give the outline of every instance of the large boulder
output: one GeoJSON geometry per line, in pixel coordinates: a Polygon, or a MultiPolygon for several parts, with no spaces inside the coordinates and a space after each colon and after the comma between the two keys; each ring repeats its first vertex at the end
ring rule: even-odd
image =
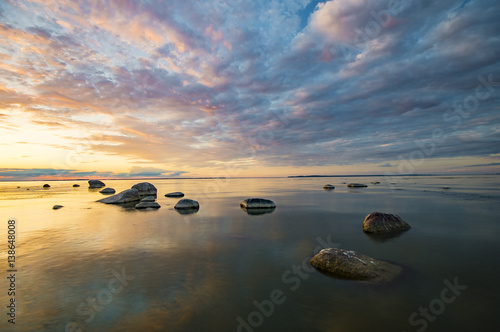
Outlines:
{"type": "Polygon", "coordinates": [[[109,188],[106,188],[100,191],[99,192],[103,194],[114,194],[116,192],[115,189],[111,188],[107,187],[109,188]]]}
{"type": "Polygon", "coordinates": [[[276,204],[273,201],[265,199],[259,198],[248,198],[250,199],[246,199],[241,202],[240,203],[240,207],[244,208],[245,209],[272,209],[276,208],[276,204]]]}
{"type": "Polygon", "coordinates": [[[152,208],[157,209],[161,207],[160,204],[159,204],[155,202],[145,202],[141,201],[141,202],[135,205],[136,210],[137,209],[141,209],[152,208]]]}
{"type": "Polygon", "coordinates": [[[105,185],[102,181],[98,180],[88,180],[89,185],[89,189],[92,189],[105,187],[105,185]]]}
{"type": "Polygon", "coordinates": [[[393,214],[378,212],[373,212],[365,217],[363,224],[363,231],[367,233],[371,233],[376,234],[398,232],[404,231],[409,229],[410,225],[403,220],[397,215],[393,214]]]}
{"type": "Polygon", "coordinates": [[[358,252],[334,248],[330,248],[322,250],[310,260],[310,264],[321,271],[328,273],[336,277],[344,279],[361,280],[376,282],[387,282],[392,280],[401,273],[401,267],[384,261],[379,260],[357,253],[358,252]]]}
{"type": "Polygon", "coordinates": [[[169,193],[165,194],[165,197],[171,197],[175,198],[184,197],[184,193],[180,192],[171,192],[173,193],[169,193]]]}
{"type": "Polygon", "coordinates": [[[174,207],[175,209],[180,210],[198,210],[199,208],[199,203],[196,201],[189,199],[182,199],[178,201],[178,202],[174,207]]]}
{"type": "Polygon", "coordinates": [[[100,202],[108,204],[119,204],[137,201],[140,201],[141,197],[137,189],[127,189],[117,194],[98,200],[98,202],[100,202]]]}
{"type": "Polygon", "coordinates": [[[155,186],[148,182],[141,182],[143,183],[139,183],[132,186],[132,190],[133,189],[139,190],[138,191],[141,196],[147,196],[152,195],[156,196],[157,194],[157,189],[155,186]]]}

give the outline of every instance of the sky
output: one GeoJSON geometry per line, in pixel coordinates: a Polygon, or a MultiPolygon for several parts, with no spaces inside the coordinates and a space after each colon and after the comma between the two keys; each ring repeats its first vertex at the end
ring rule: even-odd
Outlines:
{"type": "Polygon", "coordinates": [[[323,1],[297,0],[230,0],[198,1],[176,0],[0,0],[0,180],[37,179],[161,177],[263,176],[433,173],[437,174],[500,173],[500,2],[496,0],[437,1],[415,0],[340,0],[323,1]]]}

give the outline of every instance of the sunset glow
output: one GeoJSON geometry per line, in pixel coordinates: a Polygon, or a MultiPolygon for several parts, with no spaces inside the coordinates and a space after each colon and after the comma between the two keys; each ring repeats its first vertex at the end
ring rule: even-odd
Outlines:
{"type": "Polygon", "coordinates": [[[500,173],[500,102],[499,3],[495,1],[442,1],[430,3],[410,0],[391,7],[393,1],[341,0],[323,1],[131,1],[8,0],[0,2],[0,180],[86,178],[255,176],[282,176],[311,174],[500,173]]]}

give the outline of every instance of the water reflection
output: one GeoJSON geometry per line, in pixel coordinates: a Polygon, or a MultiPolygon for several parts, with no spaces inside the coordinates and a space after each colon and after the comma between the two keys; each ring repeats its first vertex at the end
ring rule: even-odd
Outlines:
{"type": "Polygon", "coordinates": [[[258,215],[269,214],[275,211],[276,208],[275,207],[269,208],[257,208],[247,209],[243,207],[239,207],[242,208],[240,209],[244,211],[249,215],[258,215]]]}

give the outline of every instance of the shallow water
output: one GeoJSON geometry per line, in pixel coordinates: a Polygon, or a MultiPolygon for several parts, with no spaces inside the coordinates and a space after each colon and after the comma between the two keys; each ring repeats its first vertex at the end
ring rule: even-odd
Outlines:
{"type": "MultiPolygon", "coordinates": [[[[89,190],[86,181],[0,182],[1,239],[2,243],[1,261],[7,269],[7,219],[15,219],[17,228],[16,331],[136,331],[418,331],[462,331],[495,330],[500,288],[497,281],[500,276],[499,255],[500,176],[435,176],[431,177],[393,177],[390,184],[384,177],[336,178],[313,178],[150,180],[158,189],[159,210],[143,211],[94,202],[104,196],[96,190],[89,190]],[[381,285],[337,279],[311,269],[307,262],[317,248],[335,246],[403,265],[404,272],[395,282],[381,285]],[[413,227],[398,237],[383,240],[371,238],[363,233],[361,225],[365,216],[374,211],[397,213],[413,227]],[[269,214],[249,215],[239,207],[239,201],[250,197],[271,198],[277,205],[276,210],[269,214]],[[163,197],[167,192],[179,191],[200,202],[200,210],[195,214],[181,215],[172,208],[179,199],[163,197]],[[439,300],[448,280],[453,283],[456,277],[458,284],[468,286],[448,304],[439,300]],[[345,182],[368,183],[368,188],[347,188],[345,182]],[[427,318],[417,312],[431,305],[427,318]],[[336,185],[333,191],[323,191],[323,184],[336,185]],[[51,210],[54,204],[64,205],[61,210],[51,210]],[[49,183],[52,188],[42,189],[43,183],[49,183]],[[122,280],[121,284],[114,282],[117,274],[122,280]],[[381,181],[379,185],[371,185],[370,181],[381,181]],[[79,183],[81,187],[73,188],[72,183],[79,183]],[[411,324],[409,316],[416,312],[411,324]]],[[[130,180],[109,180],[105,183],[119,192],[138,182],[130,180]]],[[[3,282],[0,298],[2,305],[8,303],[7,283],[3,282]]],[[[8,326],[4,313],[1,329],[8,326]]]]}

